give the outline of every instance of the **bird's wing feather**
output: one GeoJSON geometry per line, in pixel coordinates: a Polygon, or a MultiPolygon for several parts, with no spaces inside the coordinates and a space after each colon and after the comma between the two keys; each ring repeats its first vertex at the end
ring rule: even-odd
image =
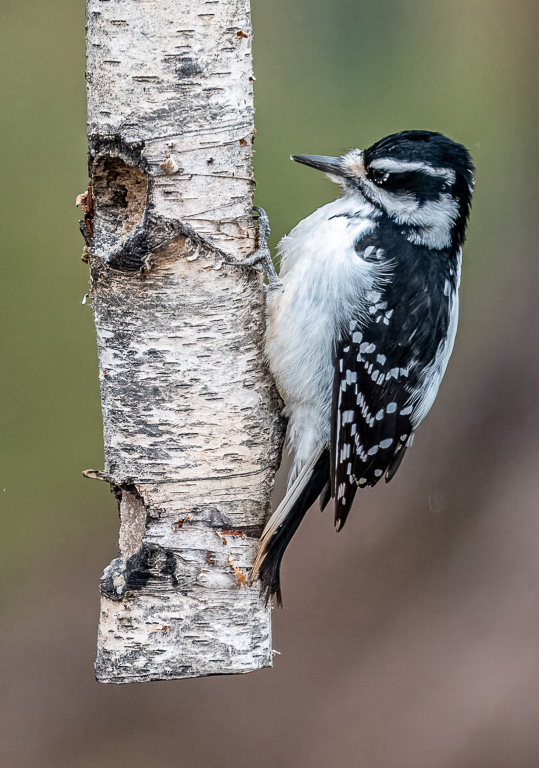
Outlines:
{"type": "Polygon", "coordinates": [[[347,518],[357,487],[373,486],[385,475],[388,482],[395,474],[417,425],[414,416],[425,372],[436,357],[439,347],[447,336],[451,302],[440,276],[445,274],[439,263],[433,264],[431,254],[398,236],[382,244],[374,232],[360,241],[356,247],[359,258],[374,258],[392,264],[394,271],[391,281],[363,297],[361,319],[342,335],[336,346],[334,358],[334,387],[332,412],[331,465],[332,494],[335,498],[336,524],[340,529],[347,518]]]}
{"type": "Polygon", "coordinates": [[[402,457],[412,430],[410,419],[411,407],[407,405],[410,394],[399,378],[400,368],[391,367],[391,361],[370,338],[376,338],[365,331],[357,331],[339,345],[336,353],[334,383],[334,402],[332,440],[333,493],[335,497],[336,525],[341,529],[349,512],[357,487],[374,486],[397,459],[402,457]]]}

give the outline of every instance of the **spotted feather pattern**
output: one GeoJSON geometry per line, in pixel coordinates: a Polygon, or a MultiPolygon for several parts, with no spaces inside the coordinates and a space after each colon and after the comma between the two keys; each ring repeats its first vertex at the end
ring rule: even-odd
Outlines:
{"type": "Polygon", "coordinates": [[[410,419],[412,408],[408,403],[410,395],[403,383],[406,371],[394,366],[378,345],[369,340],[369,334],[356,329],[339,347],[334,383],[334,423],[333,432],[335,443],[333,473],[336,519],[339,529],[344,524],[352,503],[357,487],[374,486],[384,474],[390,479],[394,465],[401,460],[413,430],[410,419]]]}
{"type": "Polygon", "coordinates": [[[391,229],[386,226],[384,244],[380,242],[377,231],[361,240],[356,247],[358,258],[382,262],[393,269],[392,279],[378,290],[371,291],[365,297],[361,321],[356,321],[338,341],[334,357],[334,382],[332,415],[331,462],[332,494],[335,499],[336,526],[340,529],[347,518],[357,487],[373,486],[384,476],[388,482],[395,473],[413,436],[421,393],[433,364],[447,340],[451,311],[451,299],[457,289],[458,277],[455,263],[449,251],[433,251],[403,240],[401,231],[390,237],[391,229]]]}

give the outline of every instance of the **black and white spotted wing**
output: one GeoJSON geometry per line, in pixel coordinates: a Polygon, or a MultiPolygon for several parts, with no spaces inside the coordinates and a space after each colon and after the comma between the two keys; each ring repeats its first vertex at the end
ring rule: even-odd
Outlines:
{"type": "Polygon", "coordinates": [[[394,271],[391,281],[367,295],[366,319],[341,338],[335,350],[331,464],[332,494],[335,498],[336,524],[339,529],[346,521],[357,487],[373,486],[385,475],[388,482],[395,474],[413,434],[416,396],[424,385],[424,375],[447,337],[450,315],[450,294],[447,284],[456,290],[456,279],[449,252],[438,251],[434,258],[440,259],[447,268],[440,270],[440,261],[434,264],[432,250],[413,245],[399,234],[394,240],[388,240],[384,248],[374,235],[361,241],[357,248],[359,258],[386,260],[394,271]]]}
{"type": "Polygon", "coordinates": [[[388,480],[393,475],[404,454],[407,442],[413,430],[410,419],[412,408],[408,403],[410,394],[400,381],[401,371],[400,366],[393,366],[391,361],[376,342],[375,334],[357,330],[341,343],[337,351],[334,384],[334,399],[332,441],[334,448],[332,465],[333,473],[333,494],[335,498],[336,519],[339,529],[344,524],[352,503],[357,487],[374,486],[385,473],[388,480]]]}

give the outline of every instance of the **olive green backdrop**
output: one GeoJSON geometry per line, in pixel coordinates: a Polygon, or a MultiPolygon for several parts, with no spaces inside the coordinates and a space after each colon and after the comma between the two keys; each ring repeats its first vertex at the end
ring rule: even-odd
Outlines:
{"type": "Polygon", "coordinates": [[[289,162],[290,153],[337,154],[403,128],[437,129],[470,147],[477,166],[477,185],[463,272],[461,324],[454,354],[438,399],[393,484],[359,494],[355,510],[342,534],[335,536],[330,515],[312,511],[291,546],[284,565],[285,610],[274,613],[276,668],[247,676],[116,687],[97,686],[92,669],[98,614],[98,584],[102,569],[116,553],[118,515],[107,485],[82,479],[81,469],[102,466],[102,438],[94,331],[90,307],[81,305],[88,280],[74,200],[87,187],[83,0],[2,0],[0,11],[0,240],[1,276],[0,464],[2,641],[1,764],[9,768],[114,768],[167,765],[183,768],[306,767],[427,768],[533,768],[539,764],[539,398],[537,221],[538,9],[532,1],[253,0],[256,89],[256,200],[271,215],[273,244],[301,218],[338,192],[323,176],[289,162]]]}

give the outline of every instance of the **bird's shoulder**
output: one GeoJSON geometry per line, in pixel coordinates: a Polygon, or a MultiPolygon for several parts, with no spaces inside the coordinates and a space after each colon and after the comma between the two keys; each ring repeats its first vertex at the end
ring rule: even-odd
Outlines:
{"type": "Polygon", "coordinates": [[[447,335],[451,318],[451,311],[460,282],[460,252],[457,248],[434,249],[412,242],[405,226],[382,219],[373,230],[358,238],[354,246],[358,259],[379,265],[380,272],[383,276],[374,291],[367,292],[364,298],[363,322],[343,334],[340,343],[341,348],[347,345],[354,332],[361,330],[368,341],[380,348],[380,352],[391,352],[394,361],[405,367],[413,361],[426,365],[435,355],[439,345],[447,335]]]}

